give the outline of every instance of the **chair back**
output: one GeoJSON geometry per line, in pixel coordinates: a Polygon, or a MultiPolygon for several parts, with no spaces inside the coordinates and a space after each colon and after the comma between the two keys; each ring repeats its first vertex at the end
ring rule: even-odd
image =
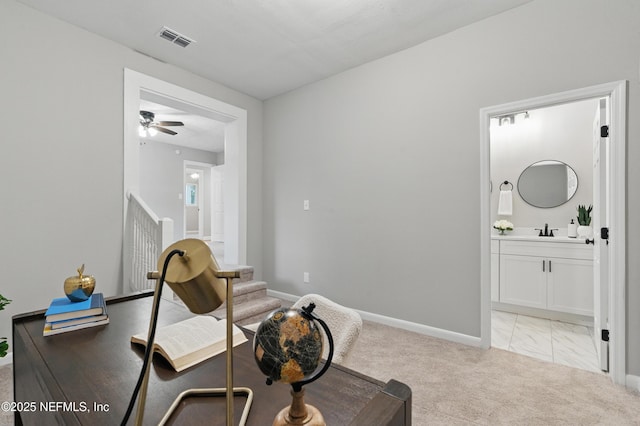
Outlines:
{"type": "MultiPolygon", "coordinates": [[[[357,340],[362,329],[362,320],[359,314],[354,310],[338,304],[318,294],[309,294],[301,297],[291,308],[300,309],[307,306],[313,302],[316,306],[313,313],[327,324],[331,332],[334,342],[334,353],[332,363],[342,364],[347,358],[354,345],[357,340]]],[[[323,358],[327,359],[329,350],[328,341],[323,331],[324,345],[323,358]]]]}

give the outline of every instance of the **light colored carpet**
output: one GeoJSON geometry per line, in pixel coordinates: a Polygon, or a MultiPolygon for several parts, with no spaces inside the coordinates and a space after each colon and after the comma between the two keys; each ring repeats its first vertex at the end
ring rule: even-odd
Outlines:
{"type": "MultiPolygon", "coordinates": [[[[413,422],[415,426],[436,425],[640,425],[640,394],[615,385],[604,375],[571,368],[534,359],[497,349],[483,350],[365,321],[362,332],[350,357],[343,365],[383,381],[393,378],[409,385],[413,393],[413,422]]],[[[12,401],[12,369],[10,365],[0,368],[0,401],[12,401]]],[[[0,425],[13,425],[13,416],[0,412],[0,425]]]]}
{"type": "Polygon", "coordinates": [[[485,350],[454,343],[370,322],[365,320],[362,333],[350,357],[344,365],[355,370],[383,381],[395,378],[411,387],[413,396],[413,424],[417,426],[428,425],[640,425],[640,394],[613,384],[605,375],[571,368],[538,360],[498,349],[485,350]]]}

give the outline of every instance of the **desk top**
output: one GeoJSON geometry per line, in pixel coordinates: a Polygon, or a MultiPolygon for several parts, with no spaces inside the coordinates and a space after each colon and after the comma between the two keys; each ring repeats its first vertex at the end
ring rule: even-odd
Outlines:
{"type": "MultiPolygon", "coordinates": [[[[14,389],[15,401],[38,401],[35,412],[22,412],[19,417],[26,424],[40,422],[46,416],[54,416],[65,424],[117,424],[121,422],[142,366],[143,346],[130,344],[130,335],[148,331],[152,300],[151,292],[134,296],[114,298],[107,301],[110,324],[53,336],[43,337],[43,311],[15,316],[13,320],[14,330],[14,389]],[[43,410],[40,402],[45,402],[54,412],[43,410]],[[68,404],[51,406],[51,402],[68,404]]],[[[305,402],[319,408],[329,425],[346,425],[358,418],[390,384],[397,387],[399,383],[394,381],[387,384],[334,364],[321,379],[305,387],[305,402]]],[[[161,356],[154,356],[145,411],[145,424],[157,424],[179,393],[192,387],[225,388],[225,355],[221,354],[177,374],[161,356]]],[[[253,332],[245,330],[249,341],[234,348],[234,386],[249,387],[255,393],[247,425],[269,425],[278,412],[291,403],[290,386],[278,382],[268,387],[254,360],[252,348],[253,332]]],[[[197,398],[183,404],[174,424],[225,424],[225,398],[197,398]]],[[[163,299],[158,320],[158,328],[194,316],[182,306],[163,299]]],[[[404,386],[405,397],[402,418],[406,417],[410,406],[410,390],[404,386]]],[[[244,404],[239,399],[234,405],[237,425],[244,404]]],[[[136,418],[135,409],[129,424],[136,418]]]]}

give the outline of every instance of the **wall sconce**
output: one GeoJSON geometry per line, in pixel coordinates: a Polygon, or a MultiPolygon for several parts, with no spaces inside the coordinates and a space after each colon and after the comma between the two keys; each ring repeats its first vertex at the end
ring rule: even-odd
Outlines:
{"type": "Polygon", "coordinates": [[[515,115],[506,115],[504,116],[498,117],[498,122],[499,126],[505,125],[509,125],[514,124],[515,120],[515,115]]]}
{"type": "Polygon", "coordinates": [[[519,111],[521,112],[516,112],[503,115],[494,117],[494,118],[498,120],[498,125],[500,126],[507,125],[511,125],[515,124],[515,117],[520,114],[524,115],[524,119],[529,119],[530,117],[529,112],[527,111],[519,111]]]}

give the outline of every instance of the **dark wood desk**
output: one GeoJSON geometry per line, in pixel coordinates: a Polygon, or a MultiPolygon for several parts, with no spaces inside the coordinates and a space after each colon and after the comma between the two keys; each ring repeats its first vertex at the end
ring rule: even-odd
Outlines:
{"type": "MultiPolygon", "coordinates": [[[[110,324],[43,338],[44,310],[13,316],[14,401],[26,409],[15,416],[16,424],[35,425],[51,424],[78,425],[115,425],[121,422],[142,366],[143,348],[129,343],[131,335],[148,329],[152,298],[150,293],[114,298],[107,301],[110,324]]],[[[392,380],[387,384],[334,364],[321,379],[305,387],[305,401],[320,409],[328,425],[411,425],[411,391],[406,385],[392,380]]],[[[179,393],[193,387],[225,387],[225,356],[220,355],[177,374],[163,358],[155,355],[151,371],[145,414],[145,424],[157,424],[179,393]]],[[[270,425],[277,412],[291,403],[290,386],[278,382],[268,387],[253,358],[251,332],[246,330],[249,341],[234,349],[234,385],[252,388],[254,397],[247,425],[270,425]]],[[[225,424],[225,398],[197,398],[183,404],[174,424],[225,424]]],[[[193,315],[180,305],[163,300],[157,326],[167,325],[187,318],[193,315]]],[[[235,425],[239,420],[243,405],[240,399],[235,404],[235,425]]],[[[129,423],[133,424],[135,410],[129,423]]]]}

